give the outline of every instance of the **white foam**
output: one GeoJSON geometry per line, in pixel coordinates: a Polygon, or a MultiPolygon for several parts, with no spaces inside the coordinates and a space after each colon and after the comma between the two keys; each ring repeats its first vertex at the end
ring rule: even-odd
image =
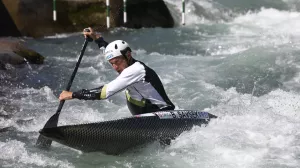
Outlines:
{"type": "Polygon", "coordinates": [[[230,47],[227,49],[223,49],[221,48],[216,51],[210,52],[210,55],[214,56],[219,55],[231,55],[239,53],[245,51],[249,49],[248,47],[240,46],[232,46],[234,47],[230,47]]]}
{"type": "MultiPolygon", "coordinates": [[[[268,118],[268,115],[263,114],[262,108],[260,111],[249,111],[248,107],[241,113],[248,111],[250,113],[237,116],[233,115],[222,116],[218,119],[212,120],[208,127],[204,128],[196,127],[192,130],[184,133],[179,136],[165,152],[172,153],[172,157],[176,158],[177,162],[185,162],[187,167],[211,167],[212,165],[226,167],[258,167],[265,164],[268,165],[270,159],[275,159],[277,163],[271,163],[275,166],[282,165],[295,167],[297,164],[297,160],[296,156],[298,152],[294,150],[296,142],[297,142],[296,135],[286,131],[287,129],[282,126],[290,123],[287,121],[283,121],[278,118],[268,118]],[[261,116],[257,116],[258,112],[262,113],[261,116]]],[[[288,129],[296,131],[299,125],[293,124],[288,129]]],[[[162,153],[162,157],[170,156],[162,153]]],[[[213,108],[210,112],[214,112],[213,108]]]]}
{"type": "Polygon", "coordinates": [[[9,140],[5,142],[0,142],[0,159],[5,161],[7,161],[2,163],[2,166],[6,167],[19,167],[21,163],[23,166],[27,165],[29,167],[33,165],[41,167],[47,167],[49,166],[54,167],[71,168],[75,167],[72,164],[65,160],[60,160],[56,158],[52,157],[48,157],[44,155],[27,151],[25,143],[15,140],[9,140]]]}
{"type": "Polygon", "coordinates": [[[15,121],[14,121],[11,119],[5,119],[1,117],[0,120],[0,129],[10,127],[15,125],[15,121]]]}
{"type": "MultiPolygon", "coordinates": [[[[187,0],[189,1],[185,1],[185,25],[206,24],[210,24],[210,23],[223,21],[229,19],[231,11],[224,6],[215,1],[207,0],[187,0]]],[[[171,4],[170,8],[176,8],[174,9],[170,9],[170,10],[178,13],[180,14],[173,14],[173,16],[177,22],[181,22],[182,2],[183,1],[163,0],[166,2],[170,4],[171,4]]],[[[181,23],[176,23],[179,24],[181,23]]]]}
{"type": "Polygon", "coordinates": [[[279,89],[276,90],[271,92],[267,95],[264,97],[267,97],[267,106],[268,104],[269,108],[272,108],[272,111],[283,116],[289,117],[295,119],[300,119],[299,111],[300,107],[300,97],[298,93],[291,92],[287,92],[279,89]]]}
{"type": "Polygon", "coordinates": [[[300,97],[297,93],[289,92],[278,89],[260,97],[255,97],[249,94],[240,94],[233,88],[224,90],[213,85],[202,83],[209,90],[215,90],[215,94],[219,94],[218,98],[219,102],[216,106],[210,108],[209,111],[220,117],[211,121],[208,127],[195,127],[190,131],[185,132],[173,141],[170,147],[158,154],[157,158],[163,158],[164,162],[171,160],[176,160],[176,167],[184,163],[186,167],[218,167],[221,165],[226,168],[237,167],[264,167],[272,165],[272,167],[282,166],[291,167],[297,167],[299,162],[296,156],[298,156],[300,147],[298,142],[300,135],[298,128],[300,128],[300,115],[298,112],[300,108],[300,97]]]}
{"type": "Polygon", "coordinates": [[[87,67],[83,67],[78,69],[78,72],[82,73],[86,73],[90,75],[98,75],[99,74],[98,70],[93,67],[94,66],[91,66],[87,67]]]}
{"type": "MultiPolygon", "coordinates": [[[[300,36],[300,25],[299,21],[300,17],[300,12],[281,11],[276,9],[271,8],[265,9],[267,8],[261,8],[260,12],[254,12],[250,11],[235,18],[231,23],[232,24],[231,31],[234,34],[239,35],[243,35],[247,34],[252,35],[261,36],[263,37],[268,36],[282,40],[288,41],[293,40],[288,37],[291,36],[300,36]]],[[[271,40],[267,38],[266,40],[271,40]]]]}
{"type": "Polygon", "coordinates": [[[75,62],[76,63],[78,59],[79,58],[74,57],[70,58],[70,57],[54,56],[51,58],[54,59],[58,61],[71,62],[75,62]]]}
{"type": "Polygon", "coordinates": [[[18,131],[27,132],[37,131],[43,127],[44,122],[48,120],[50,116],[54,114],[55,111],[53,107],[57,107],[58,100],[51,89],[47,86],[38,89],[28,88],[16,90],[14,94],[18,94],[23,95],[21,99],[14,99],[13,104],[20,108],[17,113],[12,116],[12,118],[2,121],[9,125],[3,125],[7,127],[11,126],[15,127],[18,131]],[[21,120],[21,124],[17,123],[21,120]]]}
{"type": "Polygon", "coordinates": [[[82,33],[78,32],[74,32],[76,33],[66,33],[56,34],[52,36],[45,36],[44,38],[54,39],[67,38],[73,36],[75,36],[82,33]]]}
{"type": "Polygon", "coordinates": [[[54,95],[52,89],[47,86],[43,86],[45,87],[42,87],[39,91],[40,94],[45,97],[47,101],[52,102],[57,102],[57,97],[54,95]]]}

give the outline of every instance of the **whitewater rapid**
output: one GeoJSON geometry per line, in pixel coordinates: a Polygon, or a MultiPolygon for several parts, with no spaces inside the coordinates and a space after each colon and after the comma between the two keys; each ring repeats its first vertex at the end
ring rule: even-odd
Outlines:
{"type": "MultiPolygon", "coordinates": [[[[64,88],[72,72],[84,40],[80,33],[56,35],[39,40],[24,38],[30,47],[47,57],[43,66],[31,65],[31,69],[26,66],[20,67],[9,66],[7,71],[1,71],[0,108],[0,166],[5,167],[125,167],[176,167],[231,168],[235,167],[248,168],[297,168],[300,164],[300,116],[299,112],[300,106],[300,47],[300,21],[299,3],[293,0],[275,1],[253,1],[254,7],[245,1],[229,1],[194,0],[186,1],[186,26],[180,25],[181,1],[165,0],[177,22],[177,26],[171,29],[153,28],[132,29],[116,28],[102,34],[107,41],[122,39],[130,43],[135,58],[144,62],[158,73],[172,102],[176,105],[176,109],[204,110],[220,117],[211,121],[207,127],[194,127],[191,131],[185,132],[173,141],[169,147],[162,148],[155,143],[137,151],[119,156],[111,156],[98,153],[85,153],[54,143],[48,152],[34,147],[39,131],[50,117],[54,114],[59,103],[57,97],[64,88]]],[[[110,99],[103,101],[86,101],[72,100],[65,103],[59,119],[59,125],[77,124],[108,120],[130,116],[126,103],[124,93],[119,93],[110,99]]],[[[89,43],[71,90],[78,90],[82,88],[95,88],[112,80],[117,76],[94,43],[89,43]]]]}

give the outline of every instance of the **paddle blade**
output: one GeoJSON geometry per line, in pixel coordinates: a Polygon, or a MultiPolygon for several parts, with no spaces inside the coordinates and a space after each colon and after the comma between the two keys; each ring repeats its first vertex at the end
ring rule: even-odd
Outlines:
{"type": "Polygon", "coordinates": [[[47,149],[51,146],[52,142],[53,141],[47,138],[42,135],[39,135],[38,139],[36,143],[36,146],[39,148],[47,149]]]}
{"type": "Polygon", "coordinates": [[[44,127],[44,128],[57,127],[59,116],[60,113],[55,113],[47,122],[44,127]]]}
{"type": "MultiPolygon", "coordinates": [[[[40,134],[37,140],[36,145],[37,147],[42,148],[49,148],[51,146],[52,140],[49,139],[40,134]]],[[[44,127],[45,128],[57,127],[58,120],[59,116],[59,113],[55,113],[47,122],[44,127]]]]}

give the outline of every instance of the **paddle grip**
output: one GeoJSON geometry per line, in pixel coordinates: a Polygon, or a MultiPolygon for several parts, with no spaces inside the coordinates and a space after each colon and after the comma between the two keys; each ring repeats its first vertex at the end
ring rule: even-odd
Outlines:
{"type": "MultiPolygon", "coordinates": [[[[92,42],[94,40],[90,37],[88,35],[86,39],[88,42],[92,42]]],[[[85,28],[84,31],[86,32],[90,32],[90,29],[89,28],[85,28]]]]}

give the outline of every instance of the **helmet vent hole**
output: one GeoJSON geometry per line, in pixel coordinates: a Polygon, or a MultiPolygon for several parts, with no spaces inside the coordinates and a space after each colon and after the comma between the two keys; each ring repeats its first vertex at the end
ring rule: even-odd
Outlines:
{"type": "Polygon", "coordinates": [[[115,45],[115,49],[118,49],[118,47],[116,43],[115,45]]]}
{"type": "Polygon", "coordinates": [[[126,42],[122,41],[123,44],[126,44],[124,43],[126,42]]]}

